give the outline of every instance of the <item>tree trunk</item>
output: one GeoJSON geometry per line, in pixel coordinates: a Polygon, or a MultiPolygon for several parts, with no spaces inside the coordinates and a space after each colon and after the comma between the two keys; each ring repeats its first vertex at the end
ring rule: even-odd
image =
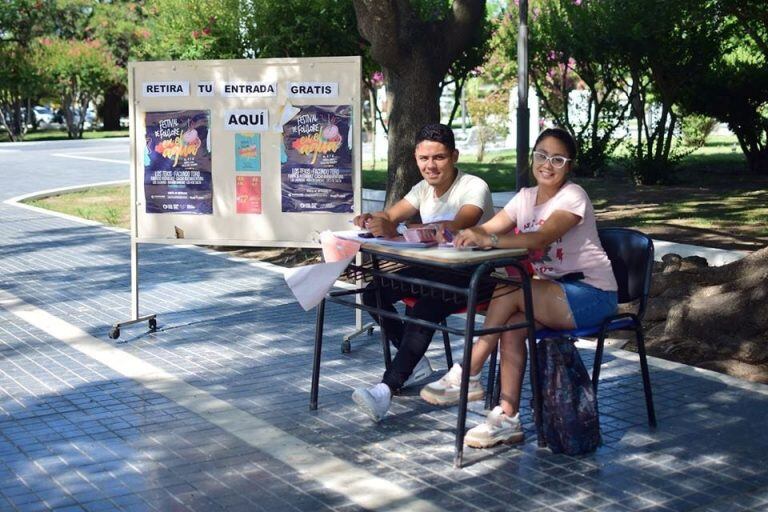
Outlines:
{"type": "Polygon", "coordinates": [[[758,151],[751,152],[746,155],[749,168],[751,172],[759,174],[768,174],[768,146],[758,151]]]}
{"type": "Polygon", "coordinates": [[[370,56],[383,68],[388,94],[391,98],[388,131],[389,143],[386,206],[396,203],[420,178],[413,155],[415,134],[426,124],[440,122],[439,83],[449,70],[450,66],[472,44],[476,31],[482,28],[482,20],[485,13],[485,0],[453,0],[450,10],[444,18],[436,17],[431,20],[422,20],[414,10],[409,0],[353,0],[359,32],[370,45],[370,56]]]}
{"type": "Polygon", "coordinates": [[[389,117],[388,175],[387,180],[386,206],[388,207],[400,200],[421,178],[414,156],[414,139],[417,132],[426,124],[439,122],[440,118],[438,90],[440,78],[435,76],[428,78],[430,62],[425,59],[414,60],[408,71],[402,74],[396,74],[384,71],[392,101],[392,106],[389,117]]]}
{"type": "Polygon", "coordinates": [[[12,141],[22,141],[25,133],[24,117],[21,110],[21,99],[14,99],[12,107],[12,116],[9,133],[11,134],[12,141]]]}
{"type": "MultiPolygon", "coordinates": [[[[764,130],[760,127],[746,122],[733,122],[728,124],[737,136],[741,148],[746,158],[749,170],[754,173],[761,174],[768,174],[768,144],[762,143],[762,138],[764,130]]],[[[749,121],[755,121],[753,118],[749,121]]]]}
{"type": "Polygon", "coordinates": [[[104,100],[102,112],[103,126],[104,130],[120,130],[121,105],[125,90],[122,85],[114,85],[106,89],[104,96],[104,100]]]}

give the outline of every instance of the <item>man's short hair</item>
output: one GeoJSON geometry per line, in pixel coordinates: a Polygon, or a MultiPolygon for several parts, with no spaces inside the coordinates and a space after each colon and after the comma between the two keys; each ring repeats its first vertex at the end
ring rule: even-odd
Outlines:
{"type": "Polygon", "coordinates": [[[415,138],[415,145],[417,145],[423,141],[427,140],[428,141],[438,142],[444,145],[452,152],[456,149],[454,134],[451,128],[443,124],[435,123],[424,126],[417,134],[415,138]]]}

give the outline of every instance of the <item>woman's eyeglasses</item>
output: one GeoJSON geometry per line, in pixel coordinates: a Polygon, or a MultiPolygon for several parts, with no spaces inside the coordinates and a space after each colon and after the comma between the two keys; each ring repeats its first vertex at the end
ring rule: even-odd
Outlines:
{"type": "Polygon", "coordinates": [[[546,162],[549,161],[553,168],[557,169],[561,169],[565,166],[567,162],[571,161],[572,159],[559,155],[550,156],[544,153],[537,151],[533,151],[532,154],[534,164],[542,165],[546,162]]]}

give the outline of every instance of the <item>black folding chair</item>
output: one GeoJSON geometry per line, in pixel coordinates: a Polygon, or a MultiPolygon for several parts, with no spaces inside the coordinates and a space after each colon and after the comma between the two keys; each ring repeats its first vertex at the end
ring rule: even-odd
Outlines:
{"type": "MultiPolygon", "coordinates": [[[[611,331],[632,330],[635,334],[644,390],[649,425],[654,428],[657,426],[643,334],[642,321],[645,312],[650,286],[654,255],[654,248],[651,238],[638,231],[625,228],[602,228],[598,230],[601,243],[610,260],[618,287],[618,303],[625,304],[639,300],[638,313],[619,313],[606,318],[600,326],[569,330],[559,330],[541,329],[535,332],[537,341],[545,338],[562,336],[583,337],[598,337],[592,373],[592,382],[596,395],[606,333],[611,331]]],[[[490,359],[487,408],[499,401],[499,386],[494,386],[494,377],[496,373],[496,351],[490,359]]]]}

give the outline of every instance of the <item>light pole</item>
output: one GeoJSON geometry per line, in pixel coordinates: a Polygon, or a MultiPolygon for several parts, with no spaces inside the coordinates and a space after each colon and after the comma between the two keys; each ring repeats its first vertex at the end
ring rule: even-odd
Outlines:
{"type": "Polygon", "coordinates": [[[519,27],[517,45],[518,85],[517,132],[516,150],[517,154],[516,161],[517,165],[516,184],[517,191],[527,186],[529,173],[528,163],[529,141],[529,121],[530,115],[528,105],[528,0],[519,0],[519,27]]]}

